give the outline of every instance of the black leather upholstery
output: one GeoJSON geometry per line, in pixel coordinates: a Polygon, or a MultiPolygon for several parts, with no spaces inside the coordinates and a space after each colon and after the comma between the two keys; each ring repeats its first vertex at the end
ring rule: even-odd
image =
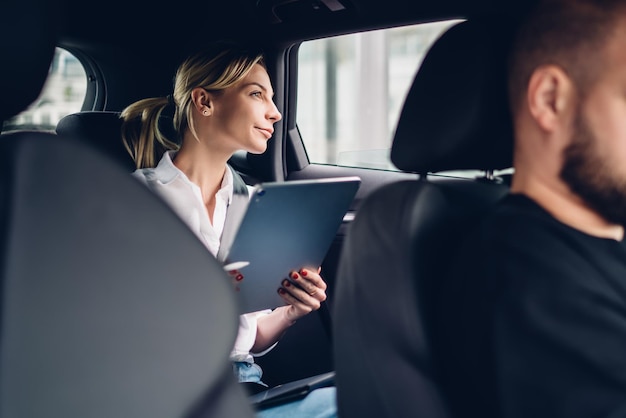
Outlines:
{"type": "MultiPolygon", "coordinates": [[[[253,412],[233,373],[228,358],[236,335],[238,318],[235,296],[229,280],[219,264],[167,205],[111,160],[84,142],[43,132],[22,131],[2,135],[0,151],[0,418],[95,417],[253,417],[253,412]]],[[[48,6],[58,7],[57,2],[46,0],[18,0],[6,0],[0,15],[21,24],[0,24],[0,56],[11,58],[11,65],[0,65],[0,120],[14,116],[36,96],[47,75],[57,33],[48,26],[48,6]]]]}
{"type": "Polygon", "coordinates": [[[109,156],[130,172],[134,171],[136,167],[134,162],[130,155],[124,147],[121,137],[122,120],[119,112],[109,111],[85,111],[74,113],[66,116],[59,121],[56,127],[56,133],[60,136],[74,139],[78,141],[87,141],[92,146],[109,156]]]}
{"type": "MultiPolygon", "coordinates": [[[[474,225],[482,213],[508,192],[503,183],[463,179],[428,180],[423,175],[421,180],[400,182],[379,188],[363,202],[347,234],[339,267],[333,314],[334,348],[339,413],[342,418],[363,417],[450,417],[445,393],[438,383],[438,359],[432,327],[432,304],[437,300],[439,280],[449,259],[467,229],[474,225]]],[[[504,76],[506,41],[509,31],[497,22],[488,19],[464,22],[454,27],[435,43],[417,76],[404,106],[392,148],[392,161],[405,171],[432,172],[457,168],[478,169],[504,168],[510,166],[512,143],[511,123],[506,111],[507,106],[504,76]],[[465,61],[469,68],[458,64],[465,61]]]]}
{"type": "MultiPolygon", "coordinates": [[[[67,115],[60,120],[56,127],[56,133],[61,136],[87,142],[94,147],[110,157],[128,171],[134,171],[136,167],[135,163],[123,144],[121,131],[123,121],[120,117],[121,112],[109,111],[82,111],[67,115]]],[[[178,137],[173,126],[173,114],[167,108],[161,115],[159,120],[160,128],[170,140],[178,137]]]]}
{"type": "Polygon", "coordinates": [[[480,19],[487,24],[466,22],[454,26],[439,39],[427,53],[405,101],[395,133],[391,154],[391,159],[395,166],[404,171],[422,173],[464,169],[500,169],[512,167],[512,125],[507,104],[506,81],[507,50],[511,39],[512,20],[494,16],[492,20],[480,19]]]}

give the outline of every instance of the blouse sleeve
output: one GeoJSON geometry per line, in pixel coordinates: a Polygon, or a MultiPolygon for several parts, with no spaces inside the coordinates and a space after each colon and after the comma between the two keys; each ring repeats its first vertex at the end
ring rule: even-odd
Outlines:
{"type": "Polygon", "coordinates": [[[231,352],[231,361],[238,361],[253,362],[253,356],[261,356],[265,354],[275,347],[277,343],[274,344],[264,351],[257,353],[250,353],[256,339],[257,327],[257,320],[260,316],[269,314],[273,311],[269,310],[263,310],[255,312],[244,314],[240,316],[238,334],[236,338],[233,350],[231,352]]]}

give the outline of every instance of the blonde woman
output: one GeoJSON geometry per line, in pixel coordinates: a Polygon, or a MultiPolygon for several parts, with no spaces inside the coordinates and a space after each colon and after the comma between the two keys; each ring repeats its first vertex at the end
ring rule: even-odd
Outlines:
{"type": "MultiPolygon", "coordinates": [[[[217,43],[211,47],[186,59],[177,70],[173,94],[167,97],[144,99],[130,105],[122,112],[124,142],[138,169],[133,174],[167,202],[213,254],[217,255],[229,205],[232,199],[234,185],[244,183],[227,162],[236,151],[243,150],[252,153],[263,153],[274,130],[273,125],[282,118],[273,101],[273,90],[261,52],[230,43],[217,43]],[[161,113],[170,106],[174,113],[172,130],[160,126],[161,113]]],[[[240,382],[261,382],[261,369],[254,361],[254,356],[261,355],[272,349],[283,333],[300,318],[317,309],[326,298],[326,285],[318,271],[303,269],[289,274],[301,286],[295,286],[286,280],[277,283],[277,290],[287,304],[275,309],[242,315],[237,338],[231,354],[234,370],[240,382]]],[[[315,390],[303,400],[259,412],[260,417],[296,416],[301,417],[335,417],[334,387],[315,390]]],[[[230,273],[236,281],[243,278],[237,270],[230,273]]]]}

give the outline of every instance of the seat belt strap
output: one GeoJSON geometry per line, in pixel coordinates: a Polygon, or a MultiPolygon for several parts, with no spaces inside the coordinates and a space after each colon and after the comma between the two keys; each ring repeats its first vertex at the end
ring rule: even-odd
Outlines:
{"type": "Polygon", "coordinates": [[[249,200],[249,194],[247,185],[241,176],[233,168],[229,166],[233,177],[233,194],[231,202],[227,210],[224,227],[222,233],[220,241],[220,246],[216,258],[223,264],[225,260],[235,237],[236,232],[242,220],[247,208],[249,200]]]}

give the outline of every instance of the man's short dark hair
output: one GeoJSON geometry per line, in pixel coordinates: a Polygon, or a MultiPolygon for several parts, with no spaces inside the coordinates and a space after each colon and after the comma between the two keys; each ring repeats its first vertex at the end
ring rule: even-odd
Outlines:
{"type": "Polygon", "coordinates": [[[626,15],[626,0],[539,0],[522,19],[512,50],[509,68],[509,92],[511,105],[513,112],[517,111],[526,92],[529,80],[534,70],[543,65],[558,65],[573,79],[581,97],[595,80],[602,65],[602,51],[606,41],[616,28],[617,20],[626,15]]]}

